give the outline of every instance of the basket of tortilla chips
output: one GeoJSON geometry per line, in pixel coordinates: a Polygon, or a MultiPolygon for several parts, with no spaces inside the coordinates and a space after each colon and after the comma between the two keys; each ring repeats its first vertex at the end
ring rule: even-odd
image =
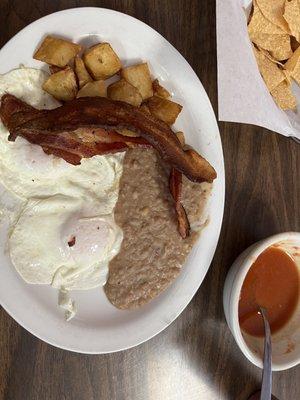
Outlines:
{"type": "Polygon", "coordinates": [[[287,136],[294,136],[300,138],[300,116],[299,112],[300,94],[300,0],[217,0],[218,73],[219,95],[219,116],[221,120],[252,123],[263,126],[287,136]]]}

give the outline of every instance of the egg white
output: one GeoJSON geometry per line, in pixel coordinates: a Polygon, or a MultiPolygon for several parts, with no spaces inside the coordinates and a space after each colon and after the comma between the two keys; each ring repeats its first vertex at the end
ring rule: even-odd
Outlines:
{"type": "MultiPolygon", "coordinates": [[[[15,142],[9,142],[7,138],[9,133],[0,120],[0,167],[1,183],[11,192],[22,199],[38,196],[47,196],[61,193],[72,196],[92,196],[99,200],[104,196],[107,203],[107,193],[115,189],[114,185],[118,180],[122,171],[123,153],[106,156],[96,156],[82,161],[80,166],[74,166],[59,158],[44,153],[40,146],[31,144],[21,137],[17,138],[15,142]]],[[[31,68],[19,68],[0,76],[0,98],[5,93],[10,93],[25,101],[35,107],[51,109],[59,106],[58,102],[42,90],[42,85],[48,74],[44,71],[31,68]]],[[[108,209],[113,209],[116,199],[112,192],[108,209]]]]}
{"type": "Polygon", "coordinates": [[[9,238],[9,245],[10,257],[17,271],[26,282],[34,284],[50,284],[57,288],[72,289],[89,289],[105,284],[108,263],[119,250],[122,240],[122,231],[115,223],[111,215],[99,215],[99,210],[95,203],[84,201],[78,198],[61,195],[57,195],[42,199],[29,199],[19,216],[18,221],[12,229],[9,238]],[[73,239],[75,243],[69,244],[73,239]]]}
{"type": "MultiPolygon", "coordinates": [[[[60,290],[59,303],[66,311],[66,318],[71,318],[75,312],[75,306],[67,291],[75,289],[85,290],[103,285],[106,281],[109,261],[119,252],[123,236],[121,230],[114,221],[114,208],[118,198],[119,183],[122,172],[123,153],[83,159],[80,166],[74,166],[57,157],[46,155],[39,146],[31,144],[19,136],[14,143],[7,141],[8,132],[0,120],[0,214],[10,216],[11,224],[8,245],[12,262],[18,272],[25,281],[32,284],[49,284],[60,290]],[[68,241],[72,235],[76,237],[75,245],[69,247],[68,241]]],[[[37,108],[55,108],[60,104],[42,90],[42,84],[48,76],[46,72],[31,68],[20,68],[0,76],[0,98],[5,93],[11,93],[37,108]]]]}

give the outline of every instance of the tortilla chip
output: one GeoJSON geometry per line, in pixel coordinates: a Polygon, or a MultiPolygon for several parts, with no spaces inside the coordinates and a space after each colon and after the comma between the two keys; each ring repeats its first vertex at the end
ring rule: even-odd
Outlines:
{"type": "Polygon", "coordinates": [[[257,50],[254,46],[254,53],[257,61],[258,67],[267,87],[269,91],[271,91],[277,87],[281,82],[285,80],[285,76],[281,69],[262,52],[263,51],[257,50]]]}
{"type": "Polygon", "coordinates": [[[292,34],[297,40],[299,43],[300,39],[300,5],[299,0],[285,0],[285,5],[283,17],[287,22],[290,30],[292,34]]]}
{"type": "Polygon", "coordinates": [[[264,17],[287,33],[290,34],[290,30],[288,25],[286,21],[283,16],[285,4],[285,0],[256,0],[258,6],[264,16],[264,17]]]}
{"type": "Polygon", "coordinates": [[[256,44],[257,46],[269,51],[271,56],[277,60],[285,60],[289,58],[292,54],[291,46],[290,41],[290,36],[287,34],[280,34],[282,35],[276,34],[272,35],[263,33],[257,33],[253,35],[249,34],[250,38],[252,42],[256,44]]]}
{"type": "Polygon", "coordinates": [[[276,64],[281,66],[282,68],[284,65],[285,64],[279,61],[273,57],[272,56],[268,51],[258,46],[257,46],[260,51],[271,61],[276,64]]]}
{"type": "Polygon", "coordinates": [[[300,85],[300,47],[298,47],[298,49],[294,52],[292,56],[286,63],[284,67],[290,74],[295,81],[300,85]]]}
{"type": "Polygon", "coordinates": [[[292,81],[292,77],[290,72],[287,70],[283,69],[282,71],[285,76],[285,79],[288,84],[291,85],[292,81]]]}
{"type": "Polygon", "coordinates": [[[252,16],[248,25],[248,31],[251,38],[251,34],[252,35],[264,33],[265,34],[280,34],[278,35],[286,34],[286,32],[276,25],[268,20],[263,14],[260,9],[257,5],[256,1],[253,1],[253,12],[252,16]]]}
{"type": "Polygon", "coordinates": [[[297,101],[291,90],[290,86],[289,85],[286,81],[282,81],[276,88],[271,91],[271,94],[274,100],[279,107],[283,110],[293,110],[295,109],[297,105],[297,101]]]}
{"type": "Polygon", "coordinates": [[[271,55],[269,52],[261,48],[259,48],[260,52],[272,62],[281,67],[281,68],[278,69],[284,74],[284,79],[289,83],[287,84],[291,84],[292,81],[291,74],[289,71],[284,69],[284,64],[273,57],[271,55]]]}

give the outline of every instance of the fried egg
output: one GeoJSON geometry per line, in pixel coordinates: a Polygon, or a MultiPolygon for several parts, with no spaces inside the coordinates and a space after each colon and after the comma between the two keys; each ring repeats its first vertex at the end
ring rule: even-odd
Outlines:
{"type": "MultiPolygon", "coordinates": [[[[122,171],[123,153],[106,156],[98,156],[88,159],[83,159],[80,166],[74,166],[59,158],[45,154],[40,146],[31,144],[21,137],[17,138],[15,142],[9,142],[7,138],[9,133],[0,120],[0,167],[1,183],[11,192],[22,199],[38,196],[48,196],[60,193],[73,196],[80,196],[85,195],[99,200],[104,196],[107,203],[107,193],[115,190],[115,184],[122,171]]],[[[48,74],[43,71],[30,68],[21,68],[0,76],[0,98],[5,93],[13,94],[37,108],[55,108],[60,104],[41,89],[42,85],[48,74]]],[[[110,198],[111,202],[108,206],[108,210],[114,206],[116,199],[112,192],[110,198]]]]}
{"type": "MultiPolygon", "coordinates": [[[[2,213],[9,216],[11,222],[8,243],[9,253],[13,264],[19,274],[29,284],[48,284],[59,290],[59,303],[66,312],[66,318],[70,319],[75,313],[75,306],[69,295],[70,290],[86,290],[104,285],[107,276],[109,261],[119,252],[123,236],[122,232],[114,220],[114,208],[118,198],[119,182],[122,172],[123,153],[82,159],[81,165],[76,166],[69,164],[62,159],[44,153],[40,146],[33,145],[19,136],[14,143],[8,141],[8,132],[0,120],[0,205],[2,213]]],[[[0,76],[0,97],[5,93],[13,94],[37,108],[55,108],[60,104],[41,89],[42,85],[48,74],[43,71],[30,68],[20,68],[0,76]]]]}

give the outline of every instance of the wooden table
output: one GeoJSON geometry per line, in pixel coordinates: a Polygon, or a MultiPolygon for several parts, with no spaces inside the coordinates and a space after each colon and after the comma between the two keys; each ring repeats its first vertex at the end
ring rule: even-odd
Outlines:
{"type": "MultiPolygon", "coordinates": [[[[218,247],[208,275],[193,300],[179,318],[157,337],[134,349],[110,355],[88,356],[70,353],[50,346],[37,339],[23,329],[1,309],[0,314],[0,399],[11,400],[184,400],[245,399],[260,383],[260,371],[246,360],[237,347],[224,319],[222,304],[222,293],[224,281],[228,268],[239,253],[252,243],[269,235],[288,230],[300,231],[300,146],[291,140],[257,127],[227,123],[219,123],[224,149],[226,172],[226,201],[223,227],[218,247]]],[[[211,0],[142,0],[89,1],[63,0],[0,0],[0,46],[4,45],[12,36],[28,24],[45,15],[63,9],[82,6],[96,6],[110,8],[127,13],[147,23],[163,35],[183,54],[199,76],[217,112],[215,2],[211,0]]],[[[300,367],[274,375],[274,394],[281,400],[300,399],[300,367]]]]}

